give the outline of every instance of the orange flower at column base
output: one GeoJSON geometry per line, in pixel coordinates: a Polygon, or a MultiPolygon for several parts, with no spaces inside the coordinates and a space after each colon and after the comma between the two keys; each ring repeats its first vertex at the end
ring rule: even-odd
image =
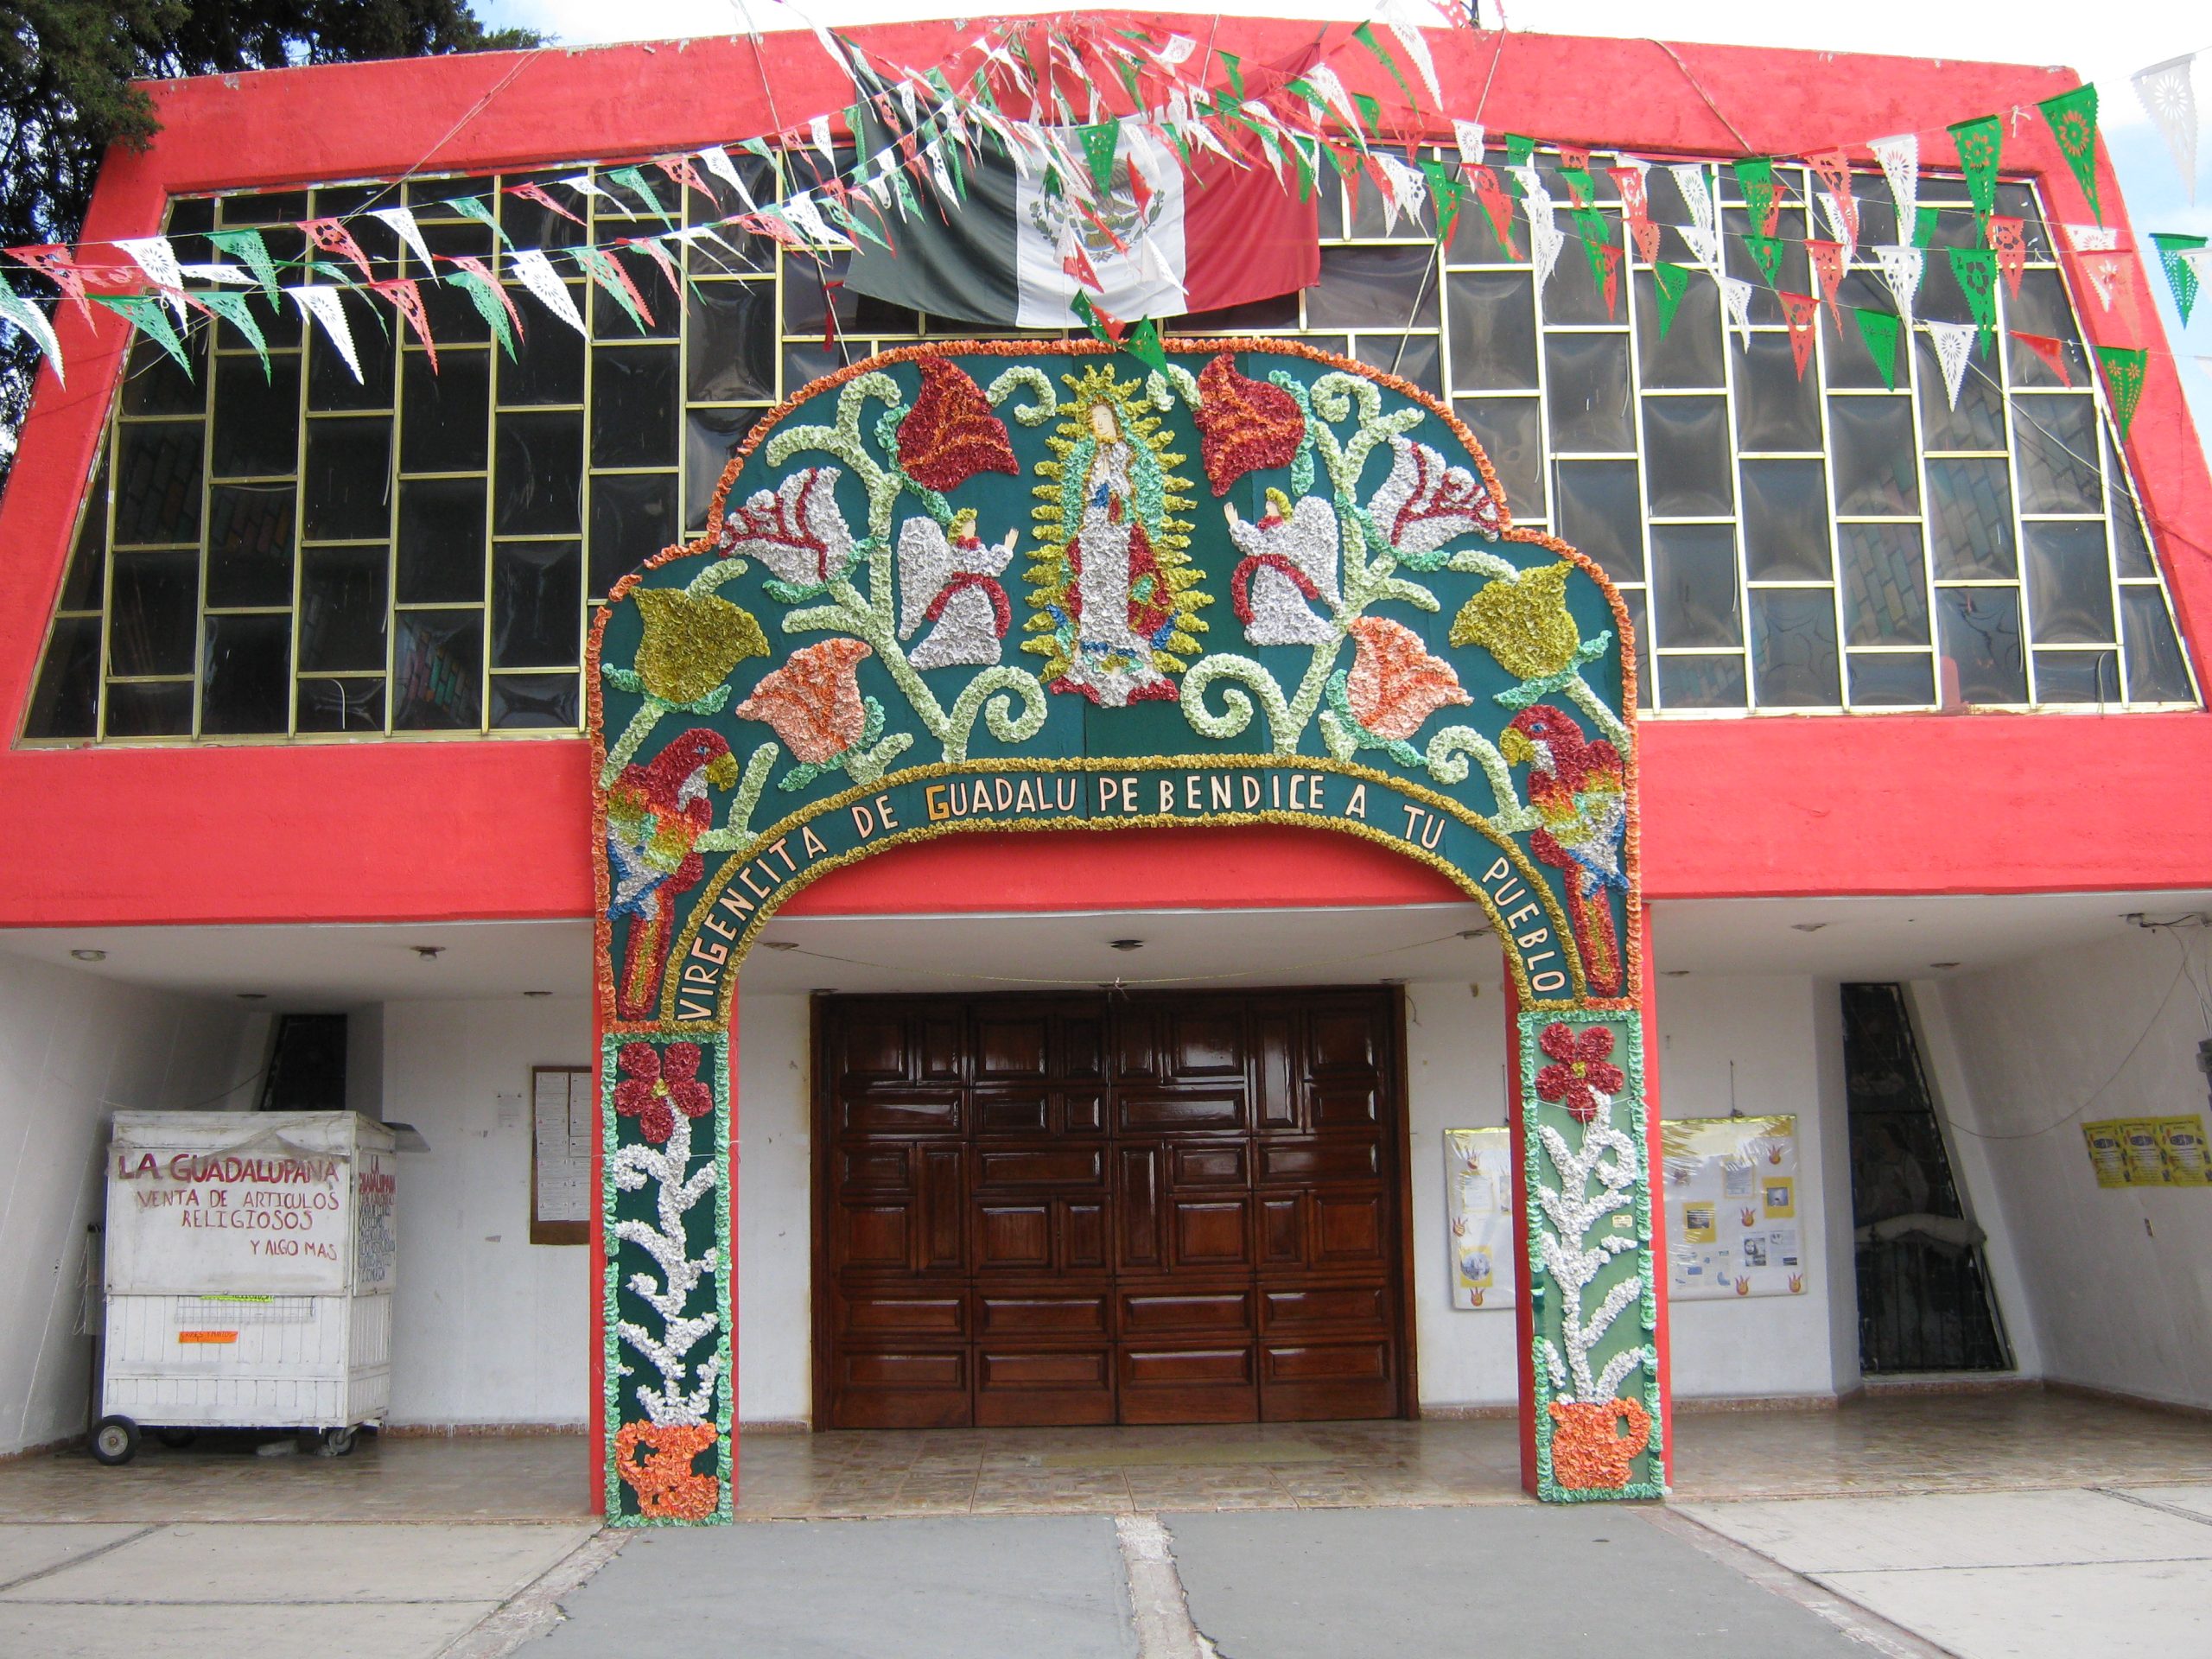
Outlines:
{"type": "Polygon", "coordinates": [[[1598,1491],[1624,1488],[1631,1483],[1633,1459],[1649,1444],[1650,1418],[1642,1402],[1624,1396],[1609,1401],[1551,1402],[1548,1411],[1553,1421],[1552,1462],[1554,1483],[1566,1491],[1598,1491]],[[1617,1422],[1628,1427],[1626,1435],[1616,1435],[1617,1422]]]}
{"type": "Polygon", "coordinates": [[[622,1481],[637,1493],[641,1514],[649,1518],[700,1521],[715,1514],[721,1491],[717,1475],[696,1473],[691,1465],[696,1455],[715,1446],[718,1433],[711,1424],[671,1424],[630,1423],[620,1427],[616,1439],[616,1470],[622,1481]]]}

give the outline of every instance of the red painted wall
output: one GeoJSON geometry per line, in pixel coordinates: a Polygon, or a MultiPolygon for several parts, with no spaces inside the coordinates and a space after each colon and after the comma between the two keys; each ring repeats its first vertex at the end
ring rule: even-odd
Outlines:
{"type": "MultiPolygon", "coordinates": [[[[0,925],[557,917],[589,912],[588,753],[570,740],[0,753],[0,925]]],[[[1648,723],[1643,733],[1647,893],[1653,898],[2212,887],[2212,814],[2188,808],[2212,769],[2212,715],[1765,717],[1648,723]]],[[[149,152],[111,156],[85,234],[92,239],[155,232],[169,193],[649,155],[772,130],[764,68],[787,121],[842,105],[848,87],[809,35],[781,34],[757,50],[743,38],[302,69],[156,86],[164,131],[149,152]]],[[[1942,125],[2032,103],[2074,83],[2065,71],[1465,31],[1432,37],[1443,80],[1491,129],[1651,156],[1793,155],[1918,127],[1929,166],[1951,160],[1942,125]]],[[[991,908],[1412,902],[1452,896],[1438,877],[1344,838],[1254,830],[1101,836],[1075,867],[1051,838],[963,838],[839,873],[801,896],[798,913],[943,908],[961,893],[991,908]]],[[[65,389],[44,369],[0,524],[0,715],[12,734],[21,716],[120,361],[124,324],[56,316],[71,378],[65,389]]],[[[2157,358],[2128,447],[2192,654],[2212,638],[2212,494],[2171,359],[2157,358]]],[[[2072,178],[2031,110],[2007,132],[2005,168],[2038,174],[2056,218],[2088,217],[2072,178]]],[[[1215,44],[1260,63],[1309,46],[1314,25],[1221,20],[1215,44]]],[[[872,52],[925,67],[972,36],[946,23],[862,30],[872,52]]],[[[1357,47],[1332,60],[1353,89],[1394,94],[1386,73],[1357,47]]],[[[2084,324],[2102,344],[2130,344],[2120,314],[2088,310],[2084,324]]],[[[2109,169],[2100,187],[2108,223],[2125,224],[2109,169]]],[[[1204,40],[1213,18],[1167,22],[1204,40]]]]}

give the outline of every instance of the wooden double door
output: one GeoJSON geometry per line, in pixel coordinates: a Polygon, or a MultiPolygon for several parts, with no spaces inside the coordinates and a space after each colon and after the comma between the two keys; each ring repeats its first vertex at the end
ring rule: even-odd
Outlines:
{"type": "Polygon", "coordinates": [[[1396,1416],[1409,1409],[1402,1285],[1402,1097],[1396,994],[1358,988],[1221,994],[822,998],[816,1015],[816,1422],[835,1427],[1225,1422],[1396,1416]]]}

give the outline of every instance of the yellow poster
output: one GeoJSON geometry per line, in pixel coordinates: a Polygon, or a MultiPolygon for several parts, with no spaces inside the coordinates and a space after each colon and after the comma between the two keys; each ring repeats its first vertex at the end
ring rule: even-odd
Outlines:
{"type": "Polygon", "coordinates": [[[2126,1143],[2121,1132],[2123,1125],[2115,1120],[2083,1123],[2082,1129],[2099,1187],[2107,1188],[2122,1187],[2130,1184],[2126,1143]]]}
{"type": "Polygon", "coordinates": [[[1670,1296],[1687,1300],[1803,1294],[1807,1274],[1805,1242],[1796,1211],[1796,1182],[1799,1173],[1796,1116],[1782,1115],[1751,1117],[1665,1120],[1661,1126],[1670,1296]]]}
{"type": "Polygon", "coordinates": [[[2129,1184],[2139,1185],[2163,1185],[2167,1183],[2166,1162],[2157,1120],[2126,1120],[2119,1126],[2125,1147],[2129,1184]]]}
{"type": "Polygon", "coordinates": [[[1501,1128],[1444,1130],[1446,1171],[1446,1241],[1452,1261],[1453,1306],[1463,1309],[1513,1307],[1516,1298],[1511,1161],[1510,1130],[1501,1128]]]}
{"type": "Polygon", "coordinates": [[[2212,1159],[2208,1159],[2205,1132],[2201,1114],[2158,1119],[2155,1126],[2164,1155],[2168,1183],[2178,1185],[2212,1185],[2212,1159]]]}

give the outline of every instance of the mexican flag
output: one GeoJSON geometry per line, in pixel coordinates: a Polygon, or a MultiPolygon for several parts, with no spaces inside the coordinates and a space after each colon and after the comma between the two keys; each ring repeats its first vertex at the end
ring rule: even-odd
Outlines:
{"type": "Polygon", "coordinates": [[[1319,272],[1316,200],[1301,200],[1294,173],[1281,177],[1248,133],[1245,151],[1225,141],[1226,156],[1193,146],[1190,161],[1144,124],[1119,122],[1108,190],[1094,189],[1082,136],[1071,131],[1057,164],[1034,153],[1020,166],[988,138],[953,156],[966,189],[963,200],[948,200],[936,175],[946,158],[919,151],[910,158],[871,121],[863,124],[862,150],[906,160],[899,197],[911,202],[904,217],[887,210],[880,222],[891,248],[861,240],[844,279],[848,289],[937,317],[1021,328],[1060,329],[1080,322],[1071,306],[1079,294],[1106,315],[1125,321],[1208,311],[1284,294],[1317,283],[1319,272]],[[1062,176],[1071,159],[1087,171],[1071,191],[1062,176]]]}

